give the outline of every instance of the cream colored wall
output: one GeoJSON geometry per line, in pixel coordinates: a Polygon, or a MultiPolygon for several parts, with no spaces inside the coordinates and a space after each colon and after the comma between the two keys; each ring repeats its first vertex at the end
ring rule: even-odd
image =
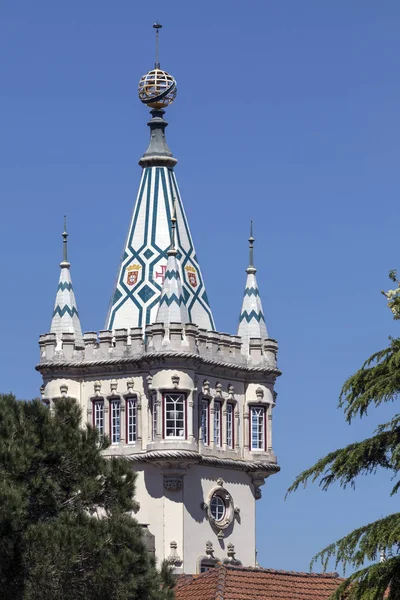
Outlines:
{"type": "Polygon", "coordinates": [[[163,485],[163,475],[172,476],[174,469],[164,470],[152,465],[146,465],[138,471],[137,484],[137,498],[140,502],[140,508],[136,516],[139,522],[148,524],[150,532],[156,537],[156,556],[159,563],[170,555],[170,543],[174,540],[177,544],[177,553],[183,560],[183,573],[196,573],[199,558],[205,555],[206,542],[212,541],[216,557],[222,560],[227,558],[227,543],[235,544],[236,558],[246,566],[255,566],[255,502],[250,477],[246,473],[224,469],[195,465],[188,468],[182,476],[183,486],[181,490],[175,491],[166,490],[163,485]],[[230,493],[235,507],[241,508],[239,520],[235,517],[232,523],[225,531],[224,540],[218,540],[217,534],[208,521],[205,510],[201,506],[203,502],[208,502],[211,493],[218,488],[217,481],[219,477],[223,479],[225,489],[230,493]]]}
{"type": "Polygon", "coordinates": [[[243,472],[197,465],[189,469],[184,479],[184,570],[188,573],[195,573],[199,557],[205,554],[206,541],[212,541],[214,549],[214,556],[222,560],[228,557],[226,547],[228,543],[234,544],[237,558],[246,566],[255,566],[255,500],[249,475],[243,472]],[[224,482],[224,487],[232,497],[234,506],[240,508],[240,521],[235,517],[232,524],[225,531],[225,537],[220,541],[206,517],[206,513],[201,507],[201,503],[208,500],[212,491],[218,487],[217,478],[222,478],[224,482]]]}

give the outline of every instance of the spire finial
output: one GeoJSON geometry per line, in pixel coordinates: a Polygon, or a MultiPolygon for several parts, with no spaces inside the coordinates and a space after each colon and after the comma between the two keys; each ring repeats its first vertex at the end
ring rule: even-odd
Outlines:
{"type": "Polygon", "coordinates": [[[160,69],[159,54],[159,31],[162,27],[163,26],[159,23],[157,22],[153,24],[153,27],[156,31],[156,54],[155,69],[160,69]]]}
{"type": "Polygon", "coordinates": [[[68,236],[67,229],[67,219],[65,214],[64,216],[64,230],[62,234],[63,240],[63,259],[61,263],[60,264],[61,267],[67,267],[67,269],[70,265],[69,261],[68,263],[67,244],[67,240],[68,236]]]}
{"type": "Polygon", "coordinates": [[[173,210],[171,218],[171,243],[170,248],[168,252],[168,255],[177,255],[177,252],[175,246],[175,232],[177,219],[176,216],[176,200],[174,196],[173,203],[173,210]]]}
{"type": "Polygon", "coordinates": [[[253,222],[254,221],[250,220],[250,228],[249,247],[249,268],[254,268],[254,261],[253,252],[254,242],[255,240],[253,236],[253,222]]]}

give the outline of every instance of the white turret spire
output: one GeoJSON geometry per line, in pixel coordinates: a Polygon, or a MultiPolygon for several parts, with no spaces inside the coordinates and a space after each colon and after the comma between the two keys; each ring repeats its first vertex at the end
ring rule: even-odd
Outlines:
{"type": "Polygon", "coordinates": [[[246,270],[247,276],[242,307],[239,319],[238,335],[242,337],[243,344],[242,348],[245,353],[248,353],[250,338],[268,338],[268,335],[261,300],[259,293],[256,277],[256,269],[254,266],[253,252],[254,240],[251,221],[250,229],[249,248],[249,265],[246,270]]]}
{"type": "Polygon", "coordinates": [[[167,328],[172,323],[180,323],[185,324],[189,322],[189,319],[182,288],[180,272],[180,265],[177,256],[177,251],[175,247],[175,231],[176,225],[175,202],[174,205],[174,211],[171,220],[171,244],[167,254],[168,254],[167,264],[161,293],[160,302],[157,313],[156,322],[163,323],[167,328]]]}
{"type": "Polygon", "coordinates": [[[62,233],[63,241],[63,259],[60,264],[61,270],[52,319],[51,323],[50,332],[56,334],[57,342],[58,347],[61,343],[61,337],[63,333],[73,333],[75,336],[75,343],[82,344],[83,342],[81,326],[71,279],[70,270],[70,264],[67,257],[67,240],[68,234],[66,228],[66,217],[64,217],[64,232],[62,233]]]}

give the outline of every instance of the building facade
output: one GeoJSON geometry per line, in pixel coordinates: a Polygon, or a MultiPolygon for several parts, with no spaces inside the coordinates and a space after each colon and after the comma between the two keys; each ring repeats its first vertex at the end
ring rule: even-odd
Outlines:
{"type": "Polygon", "coordinates": [[[108,454],[128,457],[137,475],[137,518],[155,538],[155,551],[158,561],[168,559],[178,573],[194,573],[204,571],[222,561],[235,565],[256,566],[255,509],[265,479],[279,470],[272,444],[272,414],[276,398],[274,384],[280,373],[277,367],[277,342],[268,337],[253,261],[253,237],[251,232],[249,264],[237,335],[222,334],[216,330],[204,283],[174,172],[176,161],[166,143],[164,110],[176,97],[176,81],[156,63],[155,68],[142,78],[139,85],[139,98],[151,108],[149,146],[139,162],[143,172],[104,330],[82,333],[67,255],[67,231],[63,232],[64,252],[50,332],[40,336],[40,362],[36,368],[43,376],[42,397],[49,405],[66,396],[77,399],[86,420],[110,438],[108,454]]]}

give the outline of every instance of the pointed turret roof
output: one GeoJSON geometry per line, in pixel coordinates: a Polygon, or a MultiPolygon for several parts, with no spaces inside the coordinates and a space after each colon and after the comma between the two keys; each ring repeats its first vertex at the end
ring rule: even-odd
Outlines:
{"type": "Polygon", "coordinates": [[[244,351],[247,352],[250,338],[268,338],[268,335],[261,301],[256,278],[256,269],[254,266],[253,249],[254,245],[254,240],[251,221],[249,244],[249,265],[246,270],[247,276],[242,307],[239,319],[238,335],[242,337],[244,351]]]}
{"type": "Polygon", "coordinates": [[[156,323],[162,323],[167,327],[172,323],[180,323],[185,324],[189,321],[187,309],[185,303],[182,287],[180,273],[181,269],[179,261],[177,257],[177,251],[175,247],[175,236],[176,218],[174,209],[174,214],[171,220],[171,245],[168,251],[168,258],[160,300],[156,318],[156,323]]]}
{"type": "Polygon", "coordinates": [[[170,223],[174,200],[176,200],[176,257],[181,264],[180,282],[188,316],[188,321],[208,330],[214,330],[215,326],[199,264],[173,169],[177,162],[167,144],[165,134],[167,123],[164,117],[166,107],[174,101],[177,89],[175,80],[168,72],[161,70],[158,60],[155,68],[144,75],[139,82],[139,99],[151,108],[150,131],[150,143],[139,163],[143,168],[140,186],[118,272],[105,325],[106,329],[114,330],[119,328],[142,327],[156,322],[157,314],[167,270],[171,273],[168,262],[171,257],[168,252],[170,244],[170,223]]]}
{"type": "Polygon", "coordinates": [[[63,259],[60,265],[61,270],[52,319],[51,323],[50,332],[56,334],[58,346],[61,341],[61,337],[63,333],[73,333],[75,336],[75,342],[79,344],[83,343],[82,333],[76,301],[71,279],[70,268],[70,264],[67,257],[67,240],[68,234],[66,228],[66,218],[64,218],[64,232],[62,233],[63,241],[63,259]]]}

